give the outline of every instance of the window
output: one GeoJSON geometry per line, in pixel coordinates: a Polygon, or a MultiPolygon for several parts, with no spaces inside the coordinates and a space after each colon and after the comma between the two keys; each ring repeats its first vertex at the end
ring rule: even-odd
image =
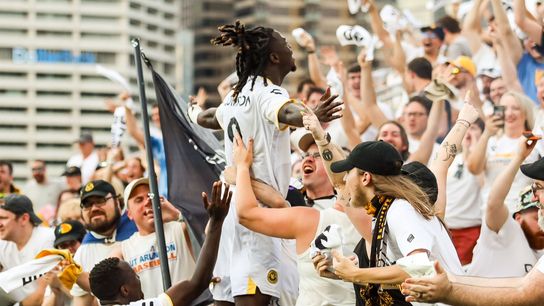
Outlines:
{"type": "Polygon", "coordinates": [[[71,79],[71,75],[67,74],[48,73],[38,73],[37,75],[37,79],[40,80],[67,80],[71,79]]]}
{"type": "Polygon", "coordinates": [[[72,34],[71,32],[61,31],[54,31],[38,30],[37,32],[37,36],[39,37],[43,37],[68,38],[72,36],[72,34]]]}

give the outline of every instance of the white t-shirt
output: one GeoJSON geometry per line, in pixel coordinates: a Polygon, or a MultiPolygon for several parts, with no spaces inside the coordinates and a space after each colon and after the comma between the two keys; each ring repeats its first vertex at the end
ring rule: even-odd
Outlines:
{"type": "Polygon", "coordinates": [[[33,260],[38,253],[44,249],[49,249],[53,248],[55,238],[53,229],[41,226],[36,226],[33,230],[30,238],[22,249],[18,250],[17,246],[13,241],[0,240],[0,263],[5,271],[11,268],[33,260]]]}
{"type": "Polygon", "coordinates": [[[541,257],[537,263],[537,266],[536,266],[538,270],[542,273],[544,273],[544,257],[541,257]]]}
{"type": "MultiPolygon", "coordinates": [[[[482,190],[482,200],[484,205],[486,207],[490,190],[494,181],[507,166],[518,150],[520,138],[510,138],[504,135],[498,139],[496,136],[490,138],[487,146],[485,172],[485,181],[482,190]]],[[[521,190],[532,183],[532,179],[528,178],[518,170],[518,172],[515,177],[511,188],[505,200],[505,202],[509,209],[510,213],[513,213],[519,203],[519,195],[521,190]]],[[[538,160],[538,154],[535,150],[525,159],[524,163],[531,163],[538,160]]]]}
{"type": "MultiPolygon", "coordinates": [[[[427,220],[417,212],[411,204],[405,200],[401,199],[396,199],[392,204],[386,216],[386,226],[385,233],[386,253],[384,259],[386,266],[394,264],[397,260],[408,255],[415,250],[421,249],[429,251],[429,260],[438,260],[445,270],[456,275],[462,275],[464,274],[454,246],[449,236],[447,231],[436,216],[427,220]]],[[[374,228],[375,222],[372,223],[374,228]]]]}
{"type": "Polygon", "coordinates": [[[165,293],[161,293],[161,294],[154,298],[152,298],[141,300],[134,302],[129,303],[131,304],[119,305],[121,304],[111,305],[114,306],[174,306],[172,301],[170,297],[165,293]]]}
{"type": "MultiPolygon", "coordinates": [[[[299,281],[300,293],[296,305],[305,306],[338,305],[343,305],[347,306],[355,305],[355,295],[353,286],[351,283],[319,277],[314,268],[310,254],[310,247],[297,256],[297,269],[300,276],[300,283],[299,281]]],[[[358,242],[361,240],[361,236],[356,230],[345,213],[339,211],[333,208],[328,208],[320,212],[320,219],[313,239],[315,240],[323,231],[328,226],[332,224],[337,224],[342,228],[343,246],[347,249],[353,251],[358,242]]],[[[348,257],[351,254],[343,254],[348,257]]]]}
{"type": "MultiPolygon", "coordinates": [[[[115,241],[116,242],[105,244],[107,243],[86,243],[81,245],[76,252],[74,256],[74,261],[78,263],[82,266],[83,271],[90,272],[95,265],[102,260],[108,257],[116,247],[119,242],[115,241]]],[[[70,293],[75,297],[83,296],[91,293],[82,289],[75,283],[70,293]]],[[[98,234],[94,233],[94,236],[101,238],[98,234]]],[[[115,237],[115,234],[112,236],[115,237]]]]}
{"type": "Polygon", "coordinates": [[[67,163],[67,167],[74,166],[79,167],[81,171],[82,185],[84,185],[89,182],[93,173],[94,173],[99,162],[99,158],[97,152],[93,151],[88,157],[84,159],[81,153],[74,155],[69,159],[67,163]]]}
{"type": "Polygon", "coordinates": [[[478,70],[494,68],[499,66],[494,50],[485,43],[480,43],[480,47],[477,51],[472,57],[472,59],[478,70]]]}
{"type": "MultiPolygon", "coordinates": [[[[55,238],[53,229],[41,226],[34,227],[34,229],[30,238],[22,249],[18,251],[16,243],[10,241],[0,240],[0,263],[1,267],[0,271],[4,271],[11,268],[15,267],[33,260],[38,253],[44,249],[52,249],[53,248],[55,238]]],[[[37,283],[33,282],[13,292],[12,297],[20,301],[35,291],[37,283]]]]}
{"type": "Polygon", "coordinates": [[[513,218],[509,217],[498,233],[489,229],[485,222],[482,223],[480,236],[474,249],[472,263],[466,274],[481,277],[523,277],[529,272],[536,263],[538,259],[538,255],[529,245],[521,227],[513,218]]]}
{"type": "MultiPolygon", "coordinates": [[[[143,236],[136,232],[128,239],[121,242],[121,246],[123,257],[138,275],[141,281],[144,298],[148,298],[156,296],[163,292],[163,288],[157,242],[155,233],[143,236]]],[[[172,283],[176,283],[185,280],[190,279],[195,269],[195,262],[189,250],[182,228],[182,224],[178,222],[169,222],[164,225],[164,230],[168,261],[172,283]]]]}
{"type": "MultiPolygon", "coordinates": [[[[408,43],[403,42],[402,46],[406,55],[406,61],[407,63],[414,59],[418,57],[424,57],[425,53],[424,54],[424,49],[422,46],[418,47],[408,43]]],[[[446,62],[448,60],[443,54],[442,50],[441,50],[435,63],[430,63],[434,66],[437,64],[441,64],[446,62]]]]}
{"type": "Polygon", "coordinates": [[[232,98],[232,92],[228,94],[223,103],[218,107],[215,115],[225,134],[225,152],[228,167],[233,164],[233,139],[229,135],[234,135],[234,129],[239,128],[243,140],[246,144],[250,137],[254,139],[254,158],[251,170],[254,177],[261,180],[280,192],[285,198],[287,194],[290,175],[290,134],[287,126],[278,122],[278,112],[285,104],[291,101],[288,92],[283,88],[273,84],[269,79],[266,87],[262,77],[257,77],[252,91],[251,88],[252,76],[248,81],[239,94],[235,102],[232,98]]]}
{"type": "MultiPolygon", "coordinates": [[[[418,149],[421,143],[421,141],[410,137],[411,136],[408,136],[409,146],[409,152],[412,153],[416,152],[418,149]]],[[[440,149],[440,145],[438,143],[434,142],[433,145],[433,147],[428,163],[426,164],[430,166],[430,163],[439,150],[440,149]]]]}
{"type": "Polygon", "coordinates": [[[461,229],[481,225],[481,211],[482,203],[479,183],[478,178],[468,171],[462,154],[458,154],[449,168],[447,176],[447,201],[445,219],[446,224],[453,229],[461,229]]]}

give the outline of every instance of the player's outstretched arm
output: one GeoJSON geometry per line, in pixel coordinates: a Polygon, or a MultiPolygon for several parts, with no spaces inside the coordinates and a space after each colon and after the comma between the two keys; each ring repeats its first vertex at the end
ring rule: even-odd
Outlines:
{"type": "Polygon", "coordinates": [[[171,299],[174,306],[190,305],[192,301],[196,298],[208,287],[216,261],[223,222],[228,212],[232,194],[229,190],[229,186],[225,184],[224,192],[221,196],[221,187],[222,185],[220,181],[216,181],[213,185],[211,200],[209,200],[206,193],[202,193],[203,202],[207,209],[210,219],[207,236],[200,254],[195,271],[191,279],[176,284],[165,292],[171,299]]]}
{"type": "MultiPolygon", "coordinates": [[[[320,122],[328,122],[341,117],[341,105],[344,103],[340,101],[334,101],[339,95],[331,95],[330,88],[327,88],[326,93],[321,97],[320,101],[321,101],[314,111],[320,122]]],[[[292,126],[303,127],[302,114],[304,110],[304,106],[296,103],[287,103],[278,111],[278,122],[292,126]]]]}

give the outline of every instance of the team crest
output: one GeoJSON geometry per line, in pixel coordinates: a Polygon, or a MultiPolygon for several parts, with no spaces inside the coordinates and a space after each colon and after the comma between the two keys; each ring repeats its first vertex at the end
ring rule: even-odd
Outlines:
{"type": "Polygon", "coordinates": [[[276,284],[278,281],[278,274],[276,270],[272,269],[268,271],[267,276],[267,281],[271,284],[276,284]]]}
{"type": "Polygon", "coordinates": [[[72,226],[71,225],[66,223],[62,223],[59,228],[59,231],[58,229],[59,234],[64,234],[68,233],[72,230],[72,226]]]}
{"type": "Polygon", "coordinates": [[[91,182],[89,182],[85,187],[85,192],[89,192],[93,190],[94,188],[94,184],[91,182]]]}

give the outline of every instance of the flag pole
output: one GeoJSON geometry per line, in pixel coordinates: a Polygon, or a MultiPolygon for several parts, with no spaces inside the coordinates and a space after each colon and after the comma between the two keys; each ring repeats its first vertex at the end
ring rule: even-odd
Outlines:
{"type": "Polygon", "coordinates": [[[158,249],[163,286],[165,292],[171,285],[171,281],[168,263],[165,240],[164,229],[160,204],[156,174],[154,170],[154,165],[150,137],[148,112],[147,111],[147,101],[145,91],[145,84],[143,76],[142,66],[140,42],[138,38],[134,38],[132,41],[132,45],[134,48],[134,54],[137,71],[137,77],[142,113],[142,117],[145,140],[145,144],[147,159],[150,191],[149,196],[152,201],[155,231],[157,237],[158,249]]]}

